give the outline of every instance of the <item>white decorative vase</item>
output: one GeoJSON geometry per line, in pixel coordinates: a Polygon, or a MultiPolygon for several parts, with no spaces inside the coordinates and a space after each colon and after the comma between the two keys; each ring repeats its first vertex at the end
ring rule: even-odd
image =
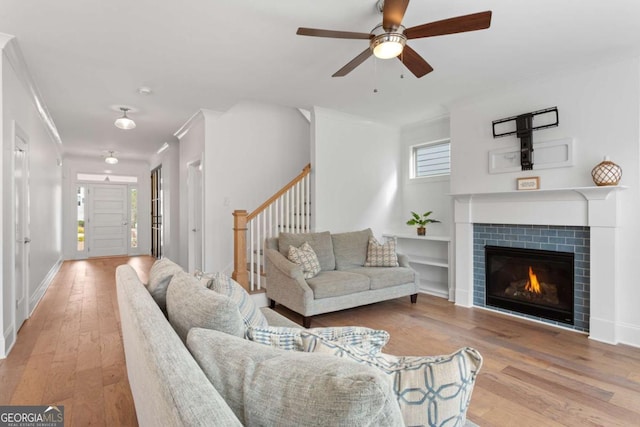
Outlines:
{"type": "Polygon", "coordinates": [[[604,160],[592,169],[591,173],[594,183],[598,186],[614,186],[618,184],[622,176],[622,170],[620,166],[609,160],[608,156],[605,156],[604,160]]]}

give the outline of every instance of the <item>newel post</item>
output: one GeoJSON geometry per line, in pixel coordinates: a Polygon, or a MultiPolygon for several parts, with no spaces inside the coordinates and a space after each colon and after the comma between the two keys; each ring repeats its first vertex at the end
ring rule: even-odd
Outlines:
{"type": "Polygon", "coordinates": [[[246,242],[247,220],[248,214],[246,210],[236,210],[233,212],[234,222],[234,226],[233,230],[234,236],[234,270],[231,277],[249,291],[248,284],[248,278],[246,254],[246,242]]]}

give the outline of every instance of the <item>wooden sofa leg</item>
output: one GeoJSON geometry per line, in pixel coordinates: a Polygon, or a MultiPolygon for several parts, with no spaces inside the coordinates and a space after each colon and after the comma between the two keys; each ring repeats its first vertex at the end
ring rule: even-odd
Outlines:
{"type": "Polygon", "coordinates": [[[274,309],[276,305],[276,301],[272,299],[270,301],[270,308],[273,309],[274,309]]]}
{"type": "Polygon", "coordinates": [[[303,316],[303,327],[308,329],[309,327],[310,329],[311,321],[311,317],[309,317],[303,316]]]}
{"type": "Polygon", "coordinates": [[[410,295],[410,299],[412,304],[415,304],[417,301],[418,294],[417,293],[415,294],[410,295]]]}

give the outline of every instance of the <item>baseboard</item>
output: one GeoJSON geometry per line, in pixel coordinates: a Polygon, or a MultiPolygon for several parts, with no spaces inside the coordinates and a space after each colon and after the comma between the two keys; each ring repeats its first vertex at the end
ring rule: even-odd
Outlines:
{"type": "Polygon", "coordinates": [[[618,342],[622,344],[628,345],[640,348],[640,327],[633,325],[621,323],[618,323],[618,342]]]}
{"type": "Polygon", "coordinates": [[[13,321],[9,326],[3,333],[3,334],[0,338],[0,359],[3,359],[7,357],[15,343],[16,339],[15,338],[16,334],[14,332],[15,327],[15,323],[13,321]],[[7,343],[9,343],[9,347],[6,348],[7,343]]]}
{"type": "Polygon", "coordinates": [[[29,300],[29,318],[33,312],[51,283],[58,272],[62,264],[62,257],[60,257],[52,267],[29,300]]]}
{"type": "Polygon", "coordinates": [[[265,292],[263,292],[259,293],[251,294],[250,296],[258,307],[266,307],[269,305],[269,301],[267,297],[265,292]]]}

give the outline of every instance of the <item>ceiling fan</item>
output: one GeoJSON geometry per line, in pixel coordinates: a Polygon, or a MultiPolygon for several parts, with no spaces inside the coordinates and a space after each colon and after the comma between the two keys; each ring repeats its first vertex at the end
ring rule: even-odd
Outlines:
{"type": "Polygon", "coordinates": [[[349,73],[373,54],[380,59],[385,59],[397,57],[418,79],[434,70],[430,64],[425,60],[414,50],[406,44],[407,40],[473,31],[489,28],[491,21],[492,12],[488,11],[465,15],[420,25],[409,28],[405,28],[401,23],[410,0],[379,0],[378,5],[383,15],[383,21],[369,33],[327,30],[301,27],[297,30],[297,35],[349,39],[362,39],[369,40],[369,47],[335,73],[331,77],[342,77],[349,73]]]}

